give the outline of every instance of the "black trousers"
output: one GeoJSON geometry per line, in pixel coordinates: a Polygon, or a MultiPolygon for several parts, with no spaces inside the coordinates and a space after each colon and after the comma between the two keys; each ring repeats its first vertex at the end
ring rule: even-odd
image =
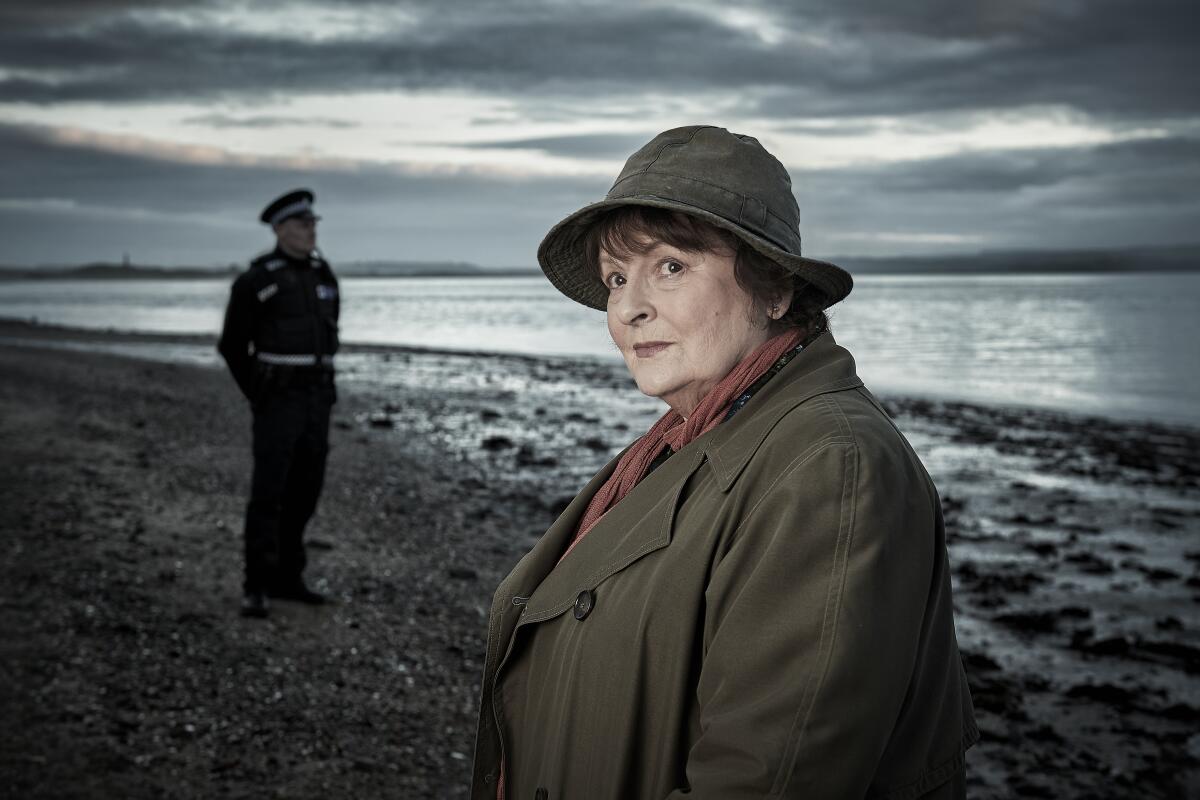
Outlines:
{"type": "Polygon", "coordinates": [[[287,586],[299,582],[307,561],[303,538],[305,526],[315,511],[323,484],[328,445],[330,410],[335,398],[332,374],[325,380],[290,384],[284,387],[267,387],[253,405],[253,445],[254,465],[250,498],[247,508],[244,531],[245,563],[244,590],[265,591],[274,586],[287,586]]]}

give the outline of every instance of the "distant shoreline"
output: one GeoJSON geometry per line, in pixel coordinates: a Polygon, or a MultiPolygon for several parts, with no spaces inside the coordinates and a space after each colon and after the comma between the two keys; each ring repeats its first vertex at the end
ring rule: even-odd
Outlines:
{"type": "MultiPolygon", "coordinates": [[[[111,280],[118,281],[141,280],[231,280],[241,273],[245,268],[220,270],[196,268],[139,267],[117,268],[113,270],[99,270],[86,268],[17,268],[0,267],[0,282],[24,280],[111,280]]],[[[440,270],[433,269],[391,273],[387,272],[362,271],[352,268],[339,269],[335,267],[335,272],[339,277],[399,279],[408,278],[462,278],[535,277],[541,275],[540,271],[507,269],[468,271],[440,270]]]]}
{"type": "MultiPolygon", "coordinates": [[[[1099,275],[1185,273],[1200,272],[1200,263],[1193,265],[1158,265],[1146,267],[1118,266],[1075,267],[1019,266],[1010,268],[970,269],[950,266],[934,265],[922,268],[887,269],[861,265],[847,268],[853,276],[885,276],[896,277],[929,275],[992,276],[1015,275],[1099,275]]],[[[105,274],[85,273],[75,270],[15,270],[0,268],[0,283],[23,281],[72,281],[217,280],[233,280],[240,272],[216,272],[209,270],[141,270],[120,274],[105,274]]],[[[399,274],[365,273],[334,269],[338,278],[369,278],[395,280],[436,278],[469,280],[503,278],[533,278],[542,276],[541,271],[525,270],[501,270],[472,273],[430,272],[399,274]]]]}
{"type": "MultiPolygon", "coordinates": [[[[908,390],[885,389],[879,394],[891,401],[906,403],[928,403],[960,411],[974,409],[979,413],[1010,415],[1013,419],[1038,420],[1049,426],[1062,425],[1069,427],[1100,425],[1142,428],[1161,432],[1200,435],[1200,424],[1193,420],[1180,418],[1156,419],[1152,416],[1092,410],[1078,410],[1034,403],[984,399],[908,390]]],[[[590,355],[564,355],[536,354],[472,348],[462,349],[416,345],[342,341],[338,358],[347,355],[374,354],[387,360],[393,357],[463,360],[528,369],[544,366],[559,375],[581,371],[591,376],[602,375],[604,383],[630,381],[621,362],[590,355]]],[[[0,347],[53,347],[71,343],[99,345],[132,344],[188,345],[203,347],[213,354],[213,364],[219,366],[216,354],[217,333],[143,332],[113,328],[84,328],[0,316],[0,347]]]]}
{"type": "MultiPolygon", "coordinates": [[[[1107,250],[1004,251],[934,255],[880,257],[864,256],[842,256],[829,259],[856,275],[976,274],[981,275],[1021,274],[1096,274],[1200,271],[1200,244],[1190,245],[1139,247],[1107,250]]],[[[244,265],[231,265],[225,268],[179,267],[125,263],[92,263],[78,266],[0,266],[0,280],[60,280],[231,279],[245,269],[244,265]]],[[[334,261],[335,272],[342,277],[409,278],[473,278],[532,277],[542,275],[537,268],[488,268],[466,262],[376,261],[334,261]]]]}
{"type": "MultiPolygon", "coordinates": [[[[68,341],[84,342],[176,344],[210,347],[215,354],[218,340],[218,333],[155,332],[124,329],[114,327],[90,328],[41,322],[34,320],[0,316],[0,345],[27,340],[50,343],[68,341]]],[[[578,364],[611,368],[621,365],[619,360],[606,360],[599,356],[536,354],[470,348],[458,349],[420,345],[341,341],[338,355],[364,353],[391,355],[421,355],[489,359],[500,359],[527,364],[549,364],[560,368],[578,364]]]]}

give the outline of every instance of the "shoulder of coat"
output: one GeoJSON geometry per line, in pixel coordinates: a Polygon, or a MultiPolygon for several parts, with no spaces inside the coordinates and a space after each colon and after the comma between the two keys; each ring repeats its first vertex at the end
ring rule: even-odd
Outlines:
{"type": "Polygon", "coordinates": [[[260,279],[261,269],[256,269],[252,263],[247,269],[239,273],[233,280],[233,288],[235,292],[240,291],[256,291],[255,287],[260,283],[260,279]]]}
{"type": "Polygon", "coordinates": [[[267,272],[273,272],[287,265],[287,260],[273,251],[269,251],[260,254],[253,259],[250,264],[250,270],[259,270],[267,272]]]}
{"type": "Polygon", "coordinates": [[[310,257],[310,265],[314,268],[319,269],[326,273],[332,278],[332,269],[328,261],[323,257],[319,251],[314,251],[310,257]]]}
{"type": "Polygon", "coordinates": [[[854,445],[861,454],[868,457],[880,456],[886,453],[901,454],[909,449],[906,440],[892,419],[862,389],[849,389],[816,396],[798,405],[782,417],[773,435],[790,442],[843,442],[854,445]]]}
{"type": "Polygon", "coordinates": [[[846,403],[853,400],[844,396],[853,392],[839,391],[819,394],[798,403],[783,413],[768,438],[782,438],[795,443],[816,442],[827,439],[840,439],[850,441],[853,437],[853,429],[848,419],[846,403]]]}
{"type": "Polygon", "coordinates": [[[251,260],[247,268],[234,279],[234,289],[256,294],[264,287],[275,282],[277,275],[274,269],[268,266],[272,261],[271,254],[267,253],[258,256],[251,260]]]}

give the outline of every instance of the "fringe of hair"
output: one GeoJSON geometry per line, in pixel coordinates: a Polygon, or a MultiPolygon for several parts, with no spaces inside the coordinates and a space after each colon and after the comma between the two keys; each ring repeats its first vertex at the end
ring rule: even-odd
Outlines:
{"type": "Polygon", "coordinates": [[[735,255],[735,280],[766,313],[788,290],[792,290],[792,301],[781,317],[766,323],[774,334],[793,328],[801,330],[804,343],[829,330],[828,318],[824,311],[826,299],[822,293],[755,249],[732,233],[686,214],[658,208],[637,206],[621,206],[604,213],[583,235],[588,268],[600,281],[601,275],[599,256],[602,250],[619,258],[644,254],[660,243],[693,253],[708,251],[735,255]]]}

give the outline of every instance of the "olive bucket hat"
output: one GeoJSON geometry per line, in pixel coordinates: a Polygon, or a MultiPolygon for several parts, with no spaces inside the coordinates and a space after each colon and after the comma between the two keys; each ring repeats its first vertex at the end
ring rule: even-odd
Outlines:
{"type": "Polygon", "coordinates": [[[647,206],[685,213],[735,234],[758,252],[782,266],[823,295],[825,309],[845,298],[852,289],[853,280],[846,271],[828,262],[802,257],[798,207],[786,168],[754,138],[711,126],[688,126],[662,132],[630,157],[604,200],[580,209],[552,227],[538,248],[538,260],[543,271],[558,290],[575,301],[600,310],[606,309],[608,291],[587,265],[584,241],[587,230],[606,210],[625,205],[647,206]]]}

